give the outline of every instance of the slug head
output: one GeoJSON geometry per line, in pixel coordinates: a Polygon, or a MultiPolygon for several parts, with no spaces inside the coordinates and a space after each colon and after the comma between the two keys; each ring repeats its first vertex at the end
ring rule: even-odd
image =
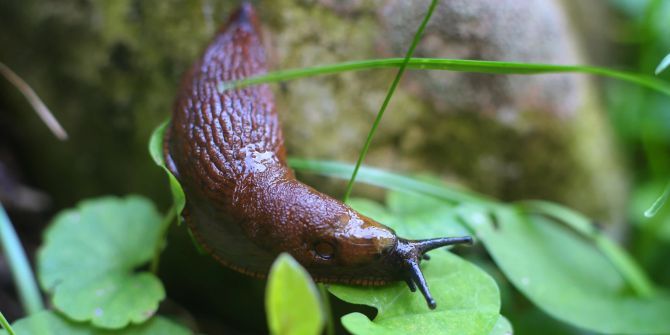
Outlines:
{"type": "Polygon", "coordinates": [[[318,280],[340,282],[363,285],[378,285],[393,280],[404,280],[413,293],[418,288],[425,298],[429,307],[433,310],[436,306],[420,267],[421,260],[428,259],[427,252],[440,247],[458,244],[472,244],[472,238],[468,236],[439,238],[420,240],[409,240],[397,237],[393,230],[355,212],[349,211],[353,216],[345,215],[346,219],[340,217],[338,227],[325,234],[321,232],[312,242],[307,244],[311,249],[309,253],[312,259],[307,268],[318,280]],[[337,280],[332,280],[334,272],[339,276],[337,280]]]}

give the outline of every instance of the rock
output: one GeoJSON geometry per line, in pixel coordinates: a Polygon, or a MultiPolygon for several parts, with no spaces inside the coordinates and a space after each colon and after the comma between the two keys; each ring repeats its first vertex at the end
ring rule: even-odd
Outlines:
{"type": "MultiPolygon", "coordinates": [[[[235,4],[210,0],[190,1],[99,1],[11,1],[0,3],[0,58],[28,81],[57,115],[72,137],[67,143],[57,143],[10,86],[3,84],[0,108],[9,119],[0,124],[12,134],[27,176],[61,206],[93,194],[138,192],[168,202],[163,172],[153,166],[147,154],[146,143],[153,127],[168,117],[180,75],[196,57],[235,4]]],[[[404,173],[430,172],[507,200],[539,198],[562,202],[604,221],[621,220],[626,196],[625,176],[590,78],[576,75],[510,76],[418,71],[409,71],[392,101],[365,163],[404,173]]],[[[427,7],[428,1],[316,0],[280,0],[258,2],[272,69],[282,69],[377,57],[402,56],[427,7]]],[[[569,21],[558,1],[538,0],[453,0],[441,2],[418,48],[416,56],[463,58],[570,64],[584,63],[569,21]]],[[[354,161],[394,75],[394,70],[373,70],[298,80],[275,86],[289,153],[294,156],[354,161]]]]}
{"type": "MultiPolygon", "coordinates": [[[[397,171],[437,173],[479,191],[507,200],[538,198],[560,202],[583,211],[599,220],[621,222],[627,192],[626,177],[590,78],[574,74],[523,76],[495,75],[409,70],[385,116],[366,163],[397,171]]],[[[400,57],[405,53],[430,1],[310,1],[283,0],[274,2],[265,12],[278,13],[270,23],[270,40],[277,68],[289,68],[376,57],[400,57]]],[[[577,42],[560,2],[555,1],[473,0],[453,0],[440,2],[415,53],[419,57],[438,57],[562,64],[584,64],[577,42]]],[[[354,161],[395,72],[391,70],[376,70],[294,81],[286,84],[278,95],[287,133],[286,139],[291,155],[354,161]]]]}

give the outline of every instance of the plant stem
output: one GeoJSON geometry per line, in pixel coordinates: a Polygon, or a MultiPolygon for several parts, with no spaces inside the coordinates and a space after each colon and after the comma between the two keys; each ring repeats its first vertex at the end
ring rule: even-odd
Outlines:
{"type": "Polygon", "coordinates": [[[66,132],[48,108],[30,86],[7,66],[4,63],[0,62],[0,73],[23,94],[26,99],[45,124],[58,139],[65,140],[69,137],[66,132]]]}
{"type": "Polygon", "coordinates": [[[405,56],[391,85],[380,109],[375,119],[362,149],[360,153],[353,172],[347,186],[343,199],[346,202],[351,194],[355,180],[361,165],[367,154],[373,137],[381,121],[391,99],[407,66],[408,63],[414,52],[414,51],[437,4],[438,0],[432,0],[424,18],[419,27],[405,56]]]}
{"type": "Polygon", "coordinates": [[[154,252],[152,260],[150,267],[151,272],[156,275],[158,274],[159,265],[160,261],[160,256],[165,245],[169,228],[177,213],[175,206],[173,204],[165,215],[161,223],[161,227],[158,239],[154,248],[154,252]]]}
{"type": "Polygon", "coordinates": [[[0,247],[3,253],[6,257],[18,290],[19,297],[26,314],[33,314],[44,309],[41,296],[34,276],[24,250],[7,214],[0,203],[0,247]]]}
{"type": "Polygon", "coordinates": [[[8,335],[16,335],[16,334],[2,313],[1,311],[0,313],[0,324],[1,328],[6,330],[8,333],[8,335]]]}

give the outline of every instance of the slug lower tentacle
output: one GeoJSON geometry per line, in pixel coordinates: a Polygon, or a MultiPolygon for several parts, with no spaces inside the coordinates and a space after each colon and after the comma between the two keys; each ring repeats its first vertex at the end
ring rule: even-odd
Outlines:
{"type": "Polygon", "coordinates": [[[168,167],[181,183],[187,199],[184,217],[195,237],[211,255],[225,265],[248,275],[264,278],[278,253],[288,252],[306,268],[316,281],[362,285],[381,285],[392,281],[405,280],[413,291],[417,286],[432,309],[435,304],[419,266],[427,251],[443,246],[473,242],[470,237],[442,238],[415,241],[398,238],[392,229],[356,212],[344,203],[319,192],[297,180],[287,166],[282,134],[274,104],[273,94],[267,84],[219,91],[219,84],[261,74],[266,71],[266,57],[261,43],[257,18],[251,5],[246,4],[236,11],[207,48],[199,61],[184,75],[175,105],[172,122],[166,133],[164,151],[168,167]]]}

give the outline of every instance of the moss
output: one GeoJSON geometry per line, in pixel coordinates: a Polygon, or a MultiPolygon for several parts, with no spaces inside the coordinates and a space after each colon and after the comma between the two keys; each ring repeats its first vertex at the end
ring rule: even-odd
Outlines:
{"type": "MultiPolygon", "coordinates": [[[[38,91],[72,135],[70,142],[56,143],[17,94],[10,93],[0,100],[0,108],[11,111],[12,123],[27,129],[14,135],[27,173],[63,206],[91,194],[140,192],[167,202],[163,173],[152,165],[146,153],[146,142],[153,127],[168,116],[180,75],[193,61],[235,4],[210,0],[189,1],[129,0],[42,1],[30,0],[21,3],[7,2],[0,4],[0,38],[3,42],[0,58],[26,78],[38,91]]],[[[392,101],[366,162],[393,170],[436,173],[505,199],[536,197],[559,201],[606,219],[619,216],[625,194],[625,179],[597,102],[587,81],[569,76],[514,77],[410,71],[392,101]]],[[[402,54],[421,17],[420,6],[400,1],[317,1],[279,0],[262,2],[258,8],[265,26],[265,40],[273,69],[288,68],[402,54]]],[[[379,70],[300,80],[276,86],[277,105],[283,120],[288,153],[296,156],[354,161],[395,72],[379,70]]],[[[503,7],[510,1],[481,0],[475,3],[460,0],[442,3],[417,52],[421,55],[580,63],[565,17],[555,2],[531,2],[523,11],[537,16],[524,24],[529,25],[524,39],[508,37],[511,12],[503,7]],[[551,22],[542,28],[546,35],[532,33],[532,24],[551,22]],[[541,35],[552,39],[535,41],[541,35]]]]}

